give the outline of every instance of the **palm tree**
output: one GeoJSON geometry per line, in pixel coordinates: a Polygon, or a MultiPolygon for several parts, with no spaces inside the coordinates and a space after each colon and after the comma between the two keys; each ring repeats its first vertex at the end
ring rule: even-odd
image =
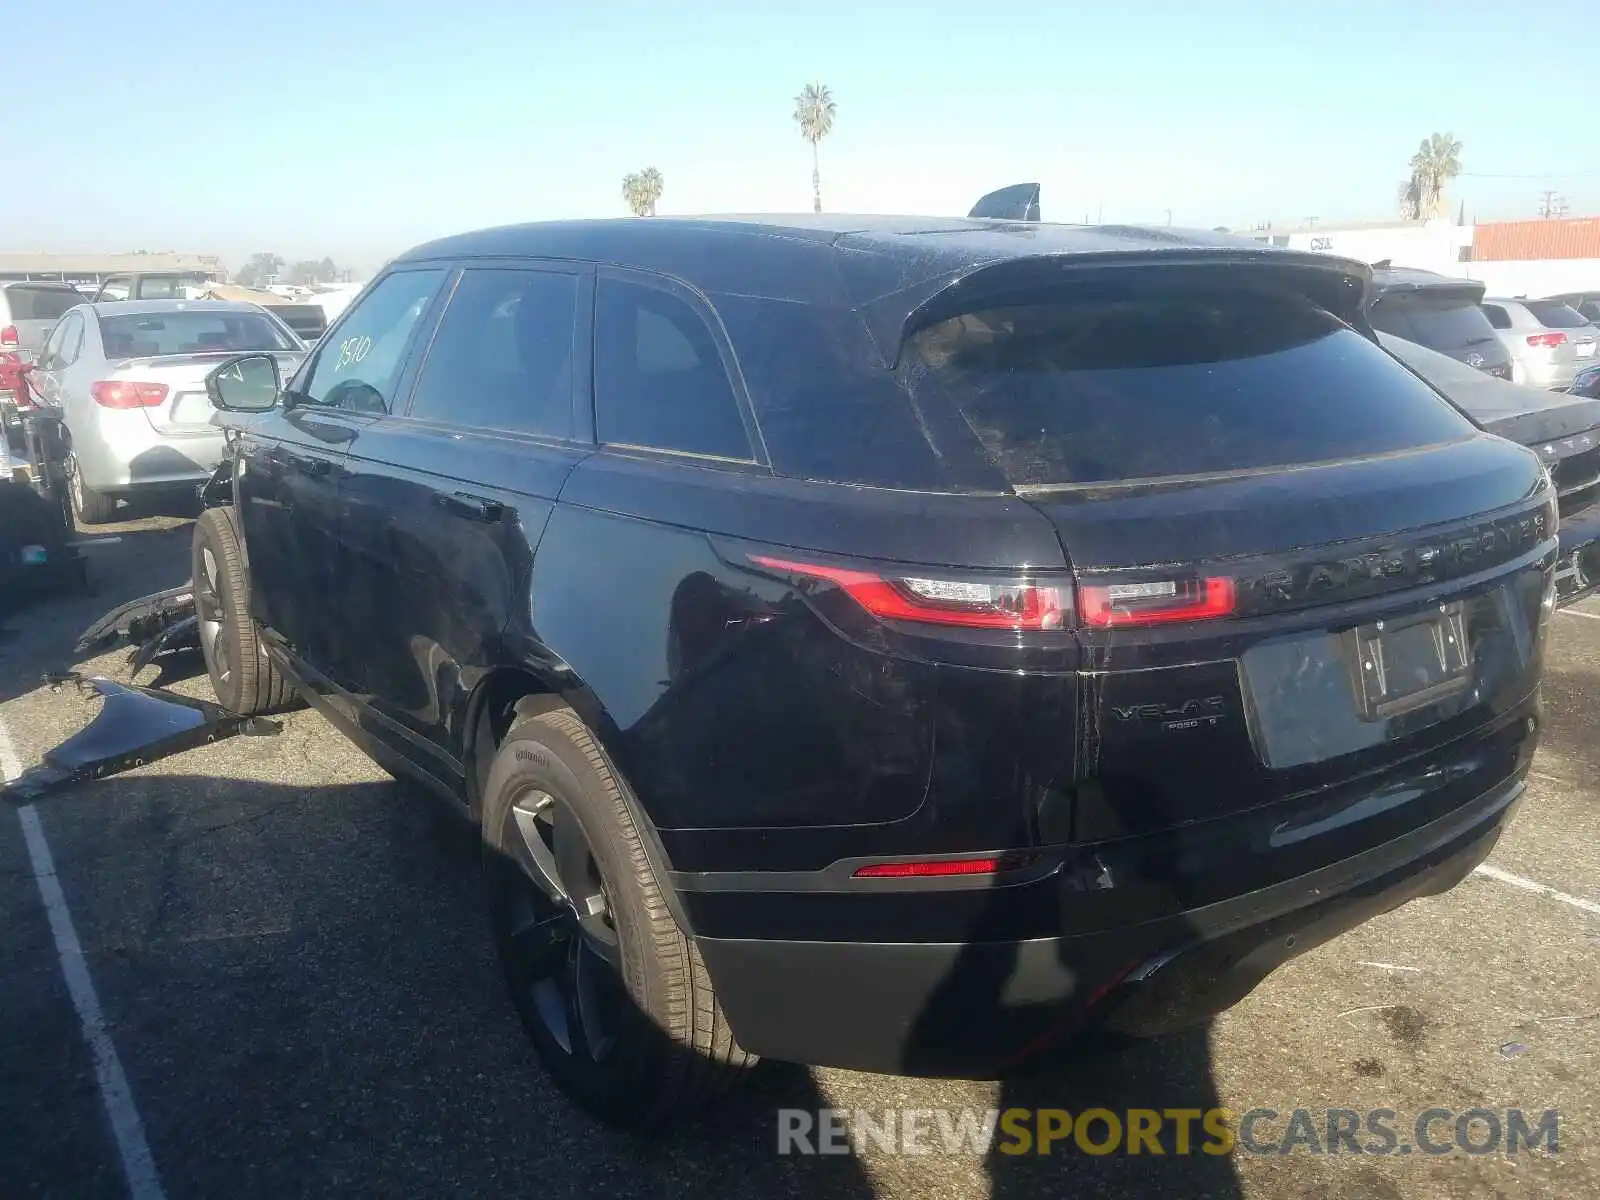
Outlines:
{"type": "Polygon", "coordinates": [[[821,214],[820,177],[818,157],[818,146],[821,140],[831,132],[836,111],[836,104],[828,87],[817,83],[809,83],[796,98],[794,118],[799,125],[803,138],[811,144],[813,151],[813,178],[814,212],[821,214]]]}
{"type": "Polygon", "coordinates": [[[656,204],[664,190],[664,179],[659,170],[652,166],[640,171],[627,174],[622,181],[622,194],[634,216],[656,216],[656,204]]]}
{"type": "Polygon", "coordinates": [[[1435,132],[1420,142],[1418,150],[1410,160],[1410,177],[1401,185],[1400,198],[1402,215],[1413,220],[1439,216],[1445,211],[1444,194],[1449,183],[1461,173],[1461,142],[1451,134],[1435,132]]]}

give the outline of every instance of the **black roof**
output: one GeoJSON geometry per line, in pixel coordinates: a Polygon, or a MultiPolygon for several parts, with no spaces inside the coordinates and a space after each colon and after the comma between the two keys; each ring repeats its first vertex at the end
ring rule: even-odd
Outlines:
{"type": "Polygon", "coordinates": [[[1258,262],[1340,277],[1348,290],[1363,294],[1369,272],[1365,265],[1331,256],[1265,246],[1254,239],[1212,232],[1111,225],[1085,226],[961,218],[827,215],[646,218],[545,222],[495,228],[439,239],[406,252],[397,262],[471,258],[543,257],[636,268],[676,277],[706,293],[792,301],[859,311],[881,343],[896,344],[905,322],[931,298],[978,273],[1001,267],[1000,274],[1144,258],[1152,261],[1258,262]]]}

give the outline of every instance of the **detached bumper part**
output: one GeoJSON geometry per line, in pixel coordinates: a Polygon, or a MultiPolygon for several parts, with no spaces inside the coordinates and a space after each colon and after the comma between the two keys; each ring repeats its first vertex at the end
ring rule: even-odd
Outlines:
{"type": "Polygon", "coordinates": [[[278,723],[259,717],[240,717],[213,703],[161,690],[120,684],[102,677],[85,678],[74,673],[47,679],[57,689],[69,682],[105,698],[100,711],[90,724],[45,754],[43,762],[0,790],[0,795],[16,803],[25,803],[72,786],[125,771],[203,745],[239,735],[272,735],[280,731],[278,723]]]}

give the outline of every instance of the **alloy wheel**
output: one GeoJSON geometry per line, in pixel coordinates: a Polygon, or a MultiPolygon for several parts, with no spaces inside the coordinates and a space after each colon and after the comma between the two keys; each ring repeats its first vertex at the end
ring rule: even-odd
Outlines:
{"type": "Polygon", "coordinates": [[[230,642],[226,635],[226,619],[221,600],[220,569],[213,549],[209,546],[201,546],[201,571],[195,582],[195,604],[201,635],[215,676],[214,683],[219,687],[231,678],[232,664],[229,650],[230,642]]]}
{"type": "Polygon", "coordinates": [[[504,881],[496,900],[507,966],[529,1009],[563,1052],[577,1059],[603,1063],[613,1055],[627,998],[621,972],[620,945],[605,884],[578,819],[566,804],[545,791],[533,789],[518,797],[508,811],[501,844],[508,861],[500,865],[504,881]]]}

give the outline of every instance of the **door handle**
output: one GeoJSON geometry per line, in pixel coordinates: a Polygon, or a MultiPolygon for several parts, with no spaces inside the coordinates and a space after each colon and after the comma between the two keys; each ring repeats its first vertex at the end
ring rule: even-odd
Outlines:
{"type": "Polygon", "coordinates": [[[451,496],[437,495],[438,501],[451,510],[470,519],[490,523],[501,521],[505,511],[505,505],[491,499],[463,492],[458,492],[451,496]]]}

